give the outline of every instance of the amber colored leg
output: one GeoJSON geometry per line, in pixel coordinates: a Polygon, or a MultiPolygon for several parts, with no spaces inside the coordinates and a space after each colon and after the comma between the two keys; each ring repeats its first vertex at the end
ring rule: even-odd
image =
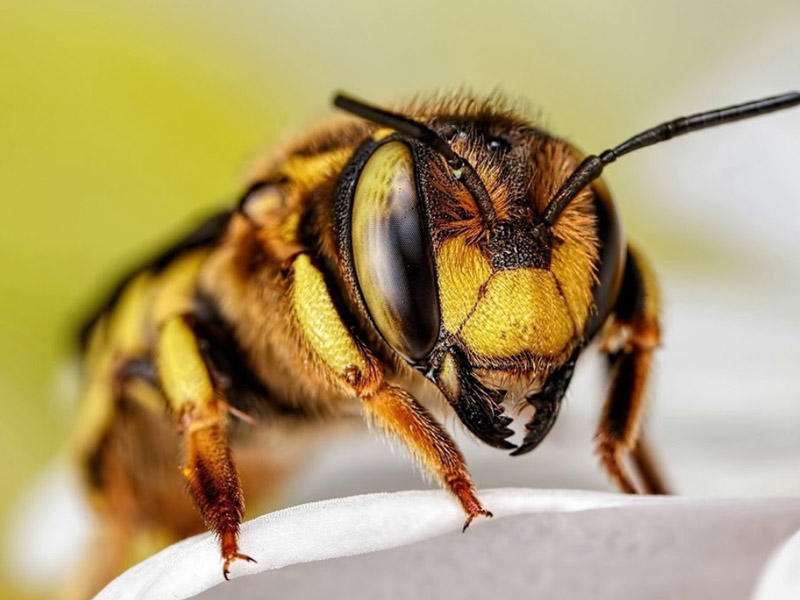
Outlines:
{"type": "Polygon", "coordinates": [[[631,454],[632,459],[645,493],[656,495],[666,495],[670,493],[668,487],[665,483],[659,467],[653,458],[651,450],[645,434],[640,434],[638,441],[631,454]]]}
{"type": "Polygon", "coordinates": [[[607,472],[612,481],[625,493],[638,493],[623,463],[624,455],[635,447],[643,404],[643,388],[650,362],[650,352],[637,351],[624,354],[616,358],[612,378],[611,390],[606,403],[596,437],[597,449],[601,464],[607,472]]]}
{"type": "Polygon", "coordinates": [[[624,459],[630,453],[632,462],[645,493],[666,493],[666,489],[645,442],[639,438],[645,399],[645,390],[652,363],[653,354],[659,343],[660,333],[658,318],[659,300],[654,276],[647,263],[637,251],[629,248],[621,290],[611,321],[603,335],[603,349],[609,356],[611,383],[596,437],[597,451],[601,464],[615,484],[625,493],[637,493],[637,489],[625,468],[624,459]]]}
{"type": "Polygon", "coordinates": [[[475,517],[480,515],[491,517],[491,513],[485,510],[476,496],[475,489],[462,455],[455,444],[444,430],[422,406],[403,390],[384,382],[375,392],[362,397],[362,405],[367,416],[386,430],[399,438],[405,445],[437,479],[444,486],[459,500],[467,516],[464,529],[468,526],[475,517]]]}
{"type": "Polygon", "coordinates": [[[231,563],[237,559],[254,560],[238,551],[239,525],[244,515],[244,500],[238,475],[232,460],[226,430],[228,414],[227,405],[214,386],[193,331],[186,317],[177,316],[167,321],[161,329],[158,342],[157,363],[161,386],[177,418],[184,445],[184,465],[182,470],[192,495],[208,527],[219,536],[223,561],[223,575],[227,580],[231,563]]]}

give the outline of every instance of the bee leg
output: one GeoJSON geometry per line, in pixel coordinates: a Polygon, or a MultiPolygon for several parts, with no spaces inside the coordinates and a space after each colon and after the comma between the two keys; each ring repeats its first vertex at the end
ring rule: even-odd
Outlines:
{"type": "Polygon", "coordinates": [[[322,274],[307,254],[298,254],[291,264],[291,293],[293,313],[311,359],[319,365],[321,371],[329,375],[333,384],[359,399],[367,418],[398,438],[432,475],[457,498],[467,515],[465,527],[477,516],[492,516],[482,506],[476,495],[474,486],[462,455],[448,434],[421,405],[404,390],[385,381],[378,361],[348,329],[333,302],[322,274]]]}
{"type": "Polygon", "coordinates": [[[457,447],[445,431],[424,408],[405,391],[384,382],[375,392],[361,394],[362,406],[367,417],[398,438],[437,480],[457,498],[467,516],[463,529],[466,529],[476,516],[492,517],[492,513],[484,509],[477,497],[476,492],[464,459],[457,447]]]}
{"type": "Polygon", "coordinates": [[[651,459],[648,448],[640,438],[640,425],[644,404],[644,393],[654,351],[660,340],[658,291],[653,273],[643,257],[629,246],[620,294],[610,321],[603,332],[602,349],[608,355],[611,374],[611,383],[596,437],[597,449],[601,464],[614,482],[624,493],[638,493],[623,463],[624,457],[630,452],[645,493],[656,494],[667,493],[657,469],[651,459]]]}
{"type": "Polygon", "coordinates": [[[640,432],[637,442],[631,453],[633,462],[646,493],[662,495],[670,493],[658,466],[653,457],[645,432],[640,432]]]}
{"type": "Polygon", "coordinates": [[[89,418],[81,423],[90,425],[91,429],[82,431],[83,437],[76,440],[76,450],[89,493],[89,498],[98,518],[98,523],[81,558],[69,572],[60,590],[59,600],[84,600],[93,596],[135,560],[159,549],[164,545],[151,545],[147,554],[143,554],[140,550],[148,550],[147,545],[141,543],[148,536],[147,522],[139,508],[136,483],[130,472],[131,452],[125,437],[129,430],[132,407],[146,408],[157,414],[163,414],[163,401],[151,378],[147,377],[145,360],[138,358],[124,359],[108,355],[103,357],[103,366],[92,374],[81,407],[89,418]],[[91,419],[92,413],[103,418],[91,419]]]}
{"type": "Polygon", "coordinates": [[[208,527],[219,536],[223,561],[223,575],[228,580],[230,564],[237,559],[254,560],[238,551],[239,526],[244,513],[244,502],[238,475],[233,463],[227,439],[226,427],[228,415],[227,403],[215,387],[187,316],[170,317],[163,325],[158,336],[156,361],[161,387],[175,416],[184,446],[184,464],[182,471],[188,483],[189,489],[208,527]]]}

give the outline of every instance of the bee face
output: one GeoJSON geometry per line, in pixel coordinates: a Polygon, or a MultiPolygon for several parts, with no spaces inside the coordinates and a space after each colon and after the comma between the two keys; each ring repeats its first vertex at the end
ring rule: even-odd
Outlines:
{"type": "MultiPolygon", "coordinates": [[[[404,359],[432,379],[454,405],[497,402],[508,389],[528,389],[564,360],[583,338],[596,285],[599,254],[593,191],[588,191],[568,208],[550,231],[538,226],[541,209],[580,160],[568,145],[524,124],[507,120],[474,120],[432,117],[428,125],[448,141],[453,149],[473,166],[491,200],[491,218],[481,210],[477,199],[446,160],[427,146],[396,133],[374,136],[354,153],[337,189],[337,231],[342,263],[364,311],[385,342],[404,359]]],[[[473,431],[481,425],[466,423],[473,431]]]]}

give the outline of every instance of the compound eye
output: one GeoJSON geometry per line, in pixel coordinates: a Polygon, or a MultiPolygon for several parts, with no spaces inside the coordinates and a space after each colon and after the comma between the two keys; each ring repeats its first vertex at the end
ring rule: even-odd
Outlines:
{"type": "Polygon", "coordinates": [[[355,272],[366,306],[375,325],[387,343],[411,361],[423,359],[434,345],[439,333],[439,310],[435,286],[432,254],[416,186],[414,163],[410,149],[403,142],[391,141],[377,148],[365,164],[355,190],[351,219],[351,235],[355,272]]]}

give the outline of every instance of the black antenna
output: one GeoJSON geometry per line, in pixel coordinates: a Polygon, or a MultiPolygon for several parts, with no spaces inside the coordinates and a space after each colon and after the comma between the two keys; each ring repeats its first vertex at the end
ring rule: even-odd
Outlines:
{"type": "Polygon", "coordinates": [[[333,103],[336,107],[372,122],[395,130],[427,145],[444,157],[457,179],[461,181],[470,192],[475,200],[482,215],[490,226],[495,220],[496,214],[489,195],[481,179],[470,163],[456,153],[442,137],[425,125],[410,118],[375,107],[338,92],[334,97],[333,103]]]}
{"type": "Polygon", "coordinates": [[[636,135],[612,149],[606,150],[598,156],[594,155],[586,157],[552,198],[545,209],[542,218],[546,226],[552,226],[560,214],[584,187],[600,176],[604,167],[622,156],[635,150],[661,142],[694,131],[800,105],[800,92],[790,92],[784,94],[679,118],[661,124],[636,135]]]}

